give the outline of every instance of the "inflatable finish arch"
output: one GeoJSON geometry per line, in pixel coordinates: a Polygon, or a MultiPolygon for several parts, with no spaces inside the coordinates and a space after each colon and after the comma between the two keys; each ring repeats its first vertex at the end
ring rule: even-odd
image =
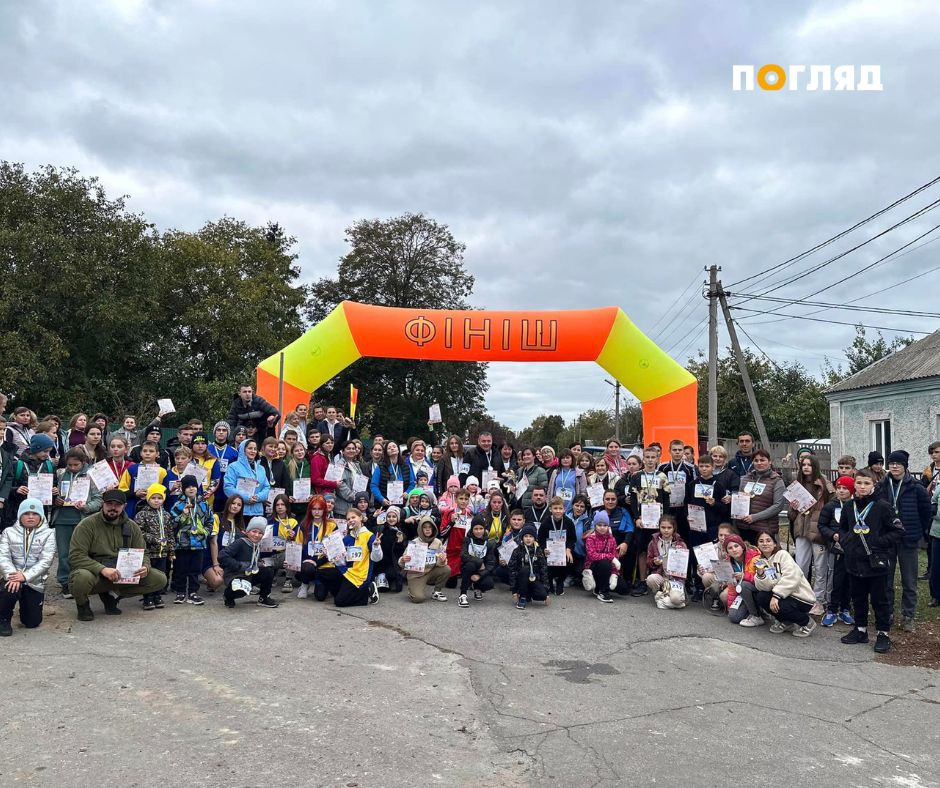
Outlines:
{"type": "MultiPolygon", "coordinates": [[[[318,324],[284,349],[282,408],[284,413],[309,400],[310,393],[361,357],[372,357],[453,361],[595,361],[642,402],[645,444],[659,441],[665,448],[673,438],[697,447],[697,383],[693,376],[642,333],[618,307],[557,311],[460,311],[382,307],[344,301],[318,324]]],[[[257,392],[272,403],[278,402],[281,353],[266,358],[257,368],[257,392]]]]}

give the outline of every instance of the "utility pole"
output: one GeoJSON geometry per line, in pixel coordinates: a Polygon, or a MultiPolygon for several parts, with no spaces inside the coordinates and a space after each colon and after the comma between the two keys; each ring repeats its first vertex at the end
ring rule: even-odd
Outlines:
{"type": "Polygon", "coordinates": [[[717,324],[718,300],[718,272],[722,269],[715,265],[709,267],[709,317],[708,321],[709,341],[708,368],[708,410],[707,414],[708,446],[713,446],[717,444],[718,432],[717,404],[717,367],[718,347],[717,324]]]}
{"type": "Polygon", "coordinates": [[[621,385],[619,381],[614,382],[604,379],[605,382],[615,388],[615,439],[620,443],[620,391],[621,385]]]}
{"type": "Polygon", "coordinates": [[[726,325],[745,388],[746,393],[752,412],[763,448],[769,451],[770,444],[762,416],[758,405],[744,357],[738,339],[727,301],[725,292],[719,282],[717,286],[717,292],[726,325]]]}

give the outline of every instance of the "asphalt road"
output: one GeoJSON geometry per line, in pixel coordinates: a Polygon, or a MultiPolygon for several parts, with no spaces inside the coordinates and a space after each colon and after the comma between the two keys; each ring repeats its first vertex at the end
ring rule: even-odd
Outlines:
{"type": "Polygon", "coordinates": [[[487,786],[649,784],[711,786],[726,783],[790,786],[794,784],[940,786],[937,733],[940,716],[940,673],[924,669],[891,667],[874,662],[870,646],[843,646],[837,639],[846,630],[818,631],[807,640],[734,626],[697,608],[657,611],[646,597],[603,605],[579,590],[518,612],[500,586],[483,601],[461,610],[455,600],[412,605],[405,596],[384,596],[378,606],[343,610],[290,596],[277,611],[246,604],[227,611],[216,594],[204,607],[174,606],[145,614],[134,600],[123,601],[121,618],[99,615],[93,623],[76,622],[72,603],[53,599],[43,628],[0,640],[4,714],[0,715],[0,785],[239,786],[286,785],[372,786],[457,785],[487,786]]]}

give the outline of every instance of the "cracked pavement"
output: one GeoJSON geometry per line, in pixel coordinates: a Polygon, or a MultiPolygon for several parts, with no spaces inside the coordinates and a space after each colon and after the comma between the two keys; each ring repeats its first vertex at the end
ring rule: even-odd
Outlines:
{"type": "Polygon", "coordinates": [[[870,646],[845,646],[837,641],[845,629],[821,630],[807,640],[734,626],[695,607],[679,611],[657,611],[646,597],[601,605],[580,590],[518,612],[502,587],[461,610],[452,591],[448,603],[411,604],[404,595],[384,596],[378,606],[342,610],[291,596],[274,612],[249,604],[228,612],[217,594],[203,607],[173,606],[146,614],[130,599],[120,619],[100,615],[90,625],[76,622],[71,604],[55,600],[43,628],[0,641],[0,670],[7,710],[1,722],[0,783],[67,786],[97,783],[144,786],[158,774],[165,785],[219,784],[245,786],[290,783],[349,786],[460,785],[614,785],[629,782],[708,785],[735,779],[742,768],[757,774],[763,786],[790,785],[804,778],[825,785],[940,786],[936,731],[940,714],[940,672],[876,664],[870,646]]]}

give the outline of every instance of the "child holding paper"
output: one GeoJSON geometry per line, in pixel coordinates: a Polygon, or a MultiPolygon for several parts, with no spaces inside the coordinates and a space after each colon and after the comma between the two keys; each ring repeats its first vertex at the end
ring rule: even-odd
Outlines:
{"type": "Polygon", "coordinates": [[[58,559],[57,578],[64,598],[71,599],[68,587],[68,578],[71,570],[68,559],[68,552],[75,526],[86,516],[98,511],[102,504],[100,493],[94,483],[87,475],[86,455],[80,447],[74,447],[65,454],[65,467],[57,471],[57,482],[58,494],[53,501],[52,524],[55,534],[58,559]]]}
{"type": "Polygon", "coordinates": [[[647,578],[647,586],[654,595],[655,605],[661,609],[676,609],[685,607],[686,603],[684,587],[686,575],[675,573],[670,574],[667,568],[670,552],[677,550],[687,551],[686,544],[676,532],[676,520],[670,515],[663,515],[659,524],[659,532],[654,535],[647,550],[647,566],[650,573],[647,578]]]}
{"type": "Polygon", "coordinates": [[[307,451],[304,444],[298,442],[293,445],[289,458],[285,460],[291,484],[291,488],[288,493],[291,501],[291,515],[301,521],[305,515],[309,501],[313,491],[311,475],[311,465],[307,457],[307,451]]]}
{"type": "Polygon", "coordinates": [[[465,538],[461,555],[461,580],[458,606],[469,607],[468,591],[473,588],[475,600],[482,600],[484,593],[494,587],[492,574],[497,564],[497,551],[495,541],[488,538],[485,524],[476,520],[471,527],[470,534],[465,538]]]}
{"type": "Polygon", "coordinates": [[[628,569],[625,573],[628,582],[633,575],[634,565],[636,569],[636,580],[630,595],[637,596],[648,594],[649,590],[646,581],[648,575],[647,558],[647,550],[654,534],[658,528],[659,520],[662,514],[668,511],[669,499],[671,485],[665,473],[658,471],[659,452],[649,447],[643,451],[643,469],[631,476],[626,489],[629,490],[629,508],[637,524],[637,532],[634,538],[633,549],[627,559],[628,569]]]}
{"type": "Polygon", "coordinates": [[[820,513],[818,523],[819,531],[828,544],[830,568],[829,574],[831,585],[828,591],[828,609],[821,621],[822,627],[832,627],[837,620],[849,626],[854,626],[855,622],[850,612],[850,591],[844,552],[839,534],[840,522],[855,492],[854,469],[853,474],[840,476],[835,483],[835,497],[826,504],[820,513]]]}
{"type": "Polygon", "coordinates": [[[176,594],[174,604],[183,604],[201,605],[205,602],[198,594],[203,563],[203,555],[208,541],[213,534],[214,516],[206,502],[201,499],[199,486],[195,477],[188,475],[179,480],[181,493],[170,511],[175,539],[175,555],[171,587],[176,594]]]}
{"type": "MultiPolygon", "coordinates": [[[[297,520],[291,516],[289,497],[284,493],[276,495],[272,503],[272,513],[269,520],[274,538],[274,567],[276,573],[279,568],[283,567],[287,542],[292,542],[300,544],[305,543],[304,534],[297,520]]],[[[289,593],[294,589],[289,573],[285,570],[285,578],[282,588],[282,593],[289,593]]]]}
{"type": "Polygon", "coordinates": [[[500,582],[510,584],[510,579],[508,564],[514,550],[521,542],[521,531],[525,523],[525,513],[520,509],[513,509],[509,516],[509,526],[498,547],[498,565],[494,572],[495,579],[500,582]]]}
{"type": "Polygon", "coordinates": [[[168,492],[165,506],[170,512],[183,493],[181,483],[182,479],[189,474],[187,470],[192,456],[191,450],[185,446],[178,446],[173,450],[174,463],[167,471],[164,477],[163,483],[168,492]]]}
{"type": "Polygon", "coordinates": [[[523,526],[520,533],[520,543],[513,553],[509,563],[510,588],[516,603],[517,609],[526,610],[528,600],[549,602],[548,595],[549,583],[547,559],[537,542],[537,530],[532,523],[523,526]]]}
{"type": "Polygon", "coordinates": [[[570,567],[573,563],[573,550],[575,542],[575,531],[573,522],[565,513],[565,502],[561,497],[555,496],[549,502],[550,517],[540,524],[538,531],[538,542],[549,563],[548,569],[549,587],[557,597],[565,594],[565,580],[568,576],[570,567]],[[556,556],[554,551],[562,549],[554,545],[563,545],[563,556],[556,556]]]}
{"type": "Polygon", "coordinates": [[[322,603],[331,594],[335,596],[340,587],[341,573],[332,562],[328,560],[325,544],[327,539],[338,530],[335,520],[328,516],[326,500],[322,496],[314,495],[308,503],[307,512],[301,527],[305,543],[300,572],[297,577],[301,583],[296,598],[303,599],[308,597],[311,583],[313,586],[314,598],[322,603]]]}
{"type": "Polygon", "coordinates": [[[138,505],[146,501],[147,491],[152,484],[160,484],[164,486],[167,471],[158,464],[159,445],[149,440],[140,445],[140,463],[130,463],[119,478],[119,489],[127,494],[127,502],[124,513],[130,518],[134,518],[138,505]]]}
{"type": "MultiPolygon", "coordinates": [[[[11,511],[16,511],[20,503],[29,497],[29,477],[41,474],[47,474],[54,477],[55,469],[55,463],[48,457],[55,446],[54,441],[45,434],[34,434],[29,440],[28,447],[19,459],[15,460],[11,486],[11,495],[5,504],[5,508],[9,507],[11,511]]],[[[53,498],[59,493],[53,482],[52,494],[53,498]]],[[[45,515],[51,514],[52,506],[47,505],[45,515]]]]}
{"type": "Polygon", "coordinates": [[[769,613],[775,619],[768,631],[777,634],[792,630],[794,637],[806,638],[816,629],[816,622],[808,615],[816,599],[813,591],[799,567],[786,549],[782,549],[776,540],[776,536],[768,531],[759,531],[757,538],[757,547],[762,555],[754,561],[756,590],[754,597],[760,609],[769,613]]]}
{"type": "MultiPolygon", "coordinates": [[[[730,507],[722,501],[727,491],[721,482],[714,475],[714,465],[710,454],[704,452],[698,459],[698,477],[693,483],[691,496],[688,502],[687,516],[689,527],[688,545],[692,548],[717,540],[719,524],[728,518],[730,507]]],[[[697,561],[693,550],[690,555],[690,567],[689,574],[693,587],[692,601],[697,602],[702,600],[704,588],[700,575],[697,571],[697,561]]]]}
{"type": "Polygon", "coordinates": [[[724,546],[730,561],[734,580],[726,586],[726,597],[728,616],[731,623],[747,627],[761,626],[764,622],[754,597],[755,587],[754,583],[755,567],[754,562],[761,556],[757,548],[749,547],[739,535],[730,534],[725,539],[724,546]]]}
{"type": "Polygon", "coordinates": [[[46,576],[53,562],[55,550],[55,537],[47,524],[43,505],[38,499],[26,498],[18,507],[16,524],[5,529],[0,536],[0,629],[0,636],[12,636],[11,620],[15,608],[18,603],[20,623],[26,628],[36,628],[42,623],[42,617],[46,576]]]}
{"type": "Polygon", "coordinates": [[[251,518],[244,533],[223,549],[219,556],[220,562],[224,570],[224,580],[226,587],[224,594],[224,603],[227,608],[234,608],[236,599],[250,595],[252,586],[257,586],[260,590],[258,606],[269,608],[278,608],[278,603],[270,595],[274,577],[274,569],[261,565],[261,555],[260,544],[267,527],[267,522],[263,516],[256,516],[251,518]]]}
{"type": "MultiPolygon", "coordinates": [[[[715,565],[707,567],[698,562],[695,573],[700,577],[705,593],[704,601],[709,612],[720,613],[722,606],[727,604],[726,582],[717,578],[715,565]]],[[[731,523],[725,522],[719,525],[715,547],[719,561],[728,561],[728,556],[724,548],[727,538],[732,534],[737,535],[737,529],[731,523]]]]}
{"type": "MultiPolygon", "coordinates": [[[[143,535],[151,567],[166,574],[174,559],[175,541],[171,516],[163,509],[167,491],[162,484],[153,484],[147,489],[145,503],[136,513],[135,520],[139,526],[143,535]]],[[[144,595],[142,599],[143,610],[151,610],[164,607],[162,591],[144,595]]]]}
{"type": "Polygon", "coordinates": [[[804,576],[809,577],[812,568],[813,588],[817,600],[810,615],[821,615],[827,610],[827,589],[830,583],[829,572],[829,557],[824,538],[818,527],[820,513],[834,492],[832,485],[822,476],[818,459],[812,455],[803,453],[799,461],[800,467],[797,482],[808,494],[805,498],[815,500],[807,509],[798,499],[790,500],[787,512],[791,531],[796,543],[796,560],[804,576]]]}
{"type": "Polygon", "coordinates": [[[334,597],[335,607],[362,606],[379,603],[379,593],[373,578],[372,561],[380,562],[383,557],[382,548],[377,538],[364,525],[364,519],[359,509],[350,509],[347,513],[347,532],[343,540],[345,551],[337,566],[342,575],[339,588],[334,597]]]}
{"type": "Polygon", "coordinates": [[[416,538],[408,543],[398,565],[404,569],[407,583],[410,600],[415,603],[423,603],[426,598],[425,591],[428,585],[435,587],[430,597],[436,601],[447,602],[447,597],[444,593],[444,586],[452,574],[447,562],[447,554],[441,541],[438,537],[438,530],[434,518],[427,517],[419,521],[416,538]],[[421,561],[415,560],[420,554],[424,554],[424,569],[419,568],[421,561]]]}
{"type": "Polygon", "coordinates": [[[473,513],[470,508],[470,492],[464,488],[460,488],[455,495],[456,507],[444,512],[439,536],[446,546],[447,562],[450,567],[452,582],[448,587],[456,587],[456,579],[460,574],[460,557],[463,544],[473,518],[473,513]]]}
{"type": "MultiPolygon", "coordinates": [[[[405,536],[401,526],[401,510],[396,506],[391,506],[383,515],[370,518],[368,527],[378,536],[383,552],[383,559],[374,562],[376,574],[376,583],[380,592],[384,590],[394,593],[399,593],[403,590],[404,580],[398,562],[403,553],[405,545],[405,536]]],[[[366,510],[368,501],[366,493],[358,493],[366,503],[366,510]]]]}

